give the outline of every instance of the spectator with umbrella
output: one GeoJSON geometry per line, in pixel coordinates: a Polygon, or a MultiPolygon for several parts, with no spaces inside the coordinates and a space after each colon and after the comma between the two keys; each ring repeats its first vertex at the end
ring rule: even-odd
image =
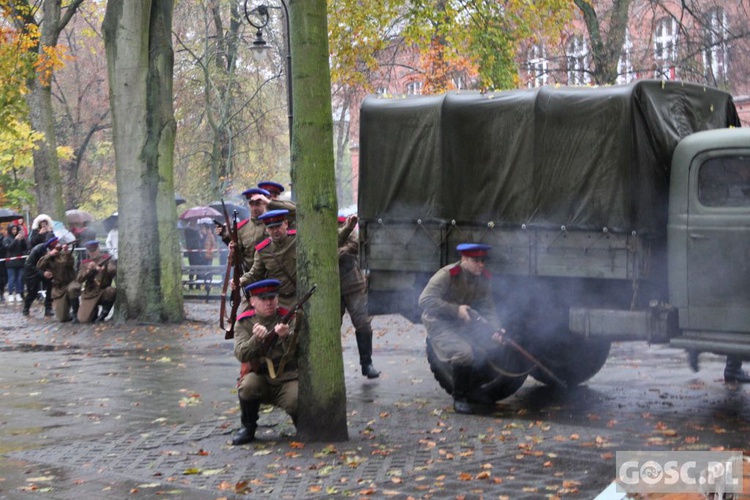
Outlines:
{"type": "MultiPolygon", "coordinates": [[[[205,261],[204,256],[204,248],[205,242],[203,234],[198,226],[199,219],[221,217],[221,214],[216,210],[207,206],[196,206],[188,209],[181,214],[179,218],[185,223],[185,244],[189,266],[204,265],[205,261]]],[[[198,275],[189,275],[189,280],[194,281],[198,275]]],[[[189,289],[193,289],[193,285],[189,285],[189,289]]],[[[194,288],[200,288],[196,284],[194,288]]]]}
{"type": "Polygon", "coordinates": [[[88,211],[76,209],[66,211],[66,220],[71,231],[75,235],[78,242],[81,243],[96,239],[96,232],[90,225],[94,218],[88,211]]]}
{"type": "Polygon", "coordinates": [[[198,220],[200,235],[203,245],[203,251],[201,254],[203,260],[202,265],[212,265],[215,252],[217,251],[217,247],[214,221],[210,218],[203,218],[198,220]]]}
{"type": "Polygon", "coordinates": [[[23,302],[23,283],[22,279],[24,263],[24,257],[28,252],[28,243],[19,225],[12,223],[7,226],[7,234],[3,240],[3,244],[6,254],[6,268],[8,285],[8,302],[23,302]]]}
{"type": "MultiPolygon", "coordinates": [[[[0,303],[5,303],[5,289],[8,282],[8,277],[6,267],[6,259],[7,251],[4,242],[4,236],[0,234],[0,303]]],[[[22,215],[10,209],[0,208],[0,222],[11,222],[22,218],[22,215]]]]}

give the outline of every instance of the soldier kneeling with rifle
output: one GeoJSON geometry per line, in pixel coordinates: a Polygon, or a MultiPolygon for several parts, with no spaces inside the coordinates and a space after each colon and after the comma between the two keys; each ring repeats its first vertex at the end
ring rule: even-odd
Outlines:
{"type": "Polygon", "coordinates": [[[298,403],[297,342],[295,313],[302,304],[302,300],[290,311],[279,307],[278,300],[280,281],[273,279],[265,279],[247,285],[244,289],[252,308],[239,315],[235,329],[235,341],[234,354],[239,361],[250,367],[250,371],[241,373],[238,385],[242,427],[233,440],[232,445],[244,445],[254,440],[261,402],[280,407],[289,414],[296,426],[298,403]]]}

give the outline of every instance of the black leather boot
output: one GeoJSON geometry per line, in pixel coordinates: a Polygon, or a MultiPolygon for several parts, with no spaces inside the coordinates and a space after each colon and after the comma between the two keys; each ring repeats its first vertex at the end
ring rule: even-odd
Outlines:
{"type": "Polygon", "coordinates": [[[468,395],[470,391],[471,377],[471,366],[453,366],[453,397],[454,401],[453,405],[455,413],[464,414],[473,414],[474,412],[468,401],[468,395]]]}
{"type": "Polygon", "coordinates": [[[697,372],[700,370],[699,363],[699,352],[694,350],[688,350],[688,362],[689,366],[693,372],[697,372]]]}
{"type": "Polygon", "coordinates": [[[257,421],[259,417],[260,400],[256,400],[246,401],[240,398],[239,399],[241,415],[241,421],[242,427],[237,433],[232,441],[232,446],[237,446],[247,444],[251,442],[255,439],[255,434],[257,427],[257,421]]]}
{"type": "Polygon", "coordinates": [[[724,374],[724,378],[725,382],[742,383],[750,383],[750,375],[742,369],[742,358],[734,356],[727,356],[724,374]]]}
{"type": "Polygon", "coordinates": [[[379,378],[380,372],[375,369],[372,363],[372,341],[373,335],[372,331],[369,327],[367,330],[359,330],[355,332],[360,360],[361,370],[362,375],[370,379],[379,378]]]}
{"type": "Polygon", "coordinates": [[[75,325],[79,323],[78,316],[78,312],[80,303],[78,298],[74,298],[76,299],[70,299],[70,304],[72,312],[72,321],[75,325]]]}

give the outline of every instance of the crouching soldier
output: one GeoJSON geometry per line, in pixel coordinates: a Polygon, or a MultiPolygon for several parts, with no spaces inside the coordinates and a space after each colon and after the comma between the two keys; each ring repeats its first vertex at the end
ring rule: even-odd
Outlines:
{"type": "Polygon", "coordinates": [[[487,349],[473,326],[472,314],[478,314],[484,317],[493,331],[500,331],[498,318],[492,292],[491,276],[485,269],[485,261],[491,246],[475,243],[464,243],[457,246],[457,250],[461,256],[460,262],[449,265],[439,270],[429,281],[419,298],[419,305],[423,309],[422,320],[437,356],[451,364],[453,375],[453,389],[454,409],[456,413],[470,414],[474,411],[467,399],[471,388],[472,365],[480,363],[487,349]]]}
{"type": "Polygon", "coordinates": [[[60,245],[58,238],[52,238],[47,243],[50,249],[37,263],[38,268],[46,279],[51,281],[51,292],[52,304],[57,321],[66,322],[72,319],[77,322],[78,303],[81,285],[76,280],[75,261],[72,250],[66,245],[60,245]],[[73,316],[70,312],[72,306],[73,316]]]}
{"type": "Polygon", "coordinates": [[[244,289],[249,298],[251,308],[238,316],[235,331],[235,356],[240,362],[249,364],[251,371],[242,373],[238,385],[242,427],[232,441],[232,445],[243,445],[255,440],[260,403],[271,404],[281,408],[289,414],[296,426],[298,403],[297,340],[295,318],[284,318],[289,313],[278,305],[278,291],[281,283],[274,279],[266,279],[247,285],[244,289]]]}
{"type": "Polygon", "coordinates": [[[89,323],[97,320],[104,321],[108,315],[115,301],[116,291],[112,284],[117,272],[116,265],[110,254],[102,253],[99,248],[99,242],[94,240],[84,243],[89,257],[82,262],[76,279],[81,285],[81,292],[80,305],[78,311],[78,320],[82,323],[89,323]],[[100,305],[101,311],[96,314],[100,305]]]}

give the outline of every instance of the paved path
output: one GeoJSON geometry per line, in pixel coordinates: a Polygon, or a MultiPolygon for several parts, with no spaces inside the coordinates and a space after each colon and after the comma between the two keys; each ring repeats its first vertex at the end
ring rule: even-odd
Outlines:
{"type": "Polygon", "coordinates": [[[44,498],[48,499],[170,497],[191,499],[244,498],[272,494],[277,498],[339,497],[448,498],[592,498],[613,480],[615,450],[654,448],[706,449],[715,446],[741,449],[748,444],[748,388],[725,386],[720,380],[721,358],[704,355],[704,370],[696,376],[688,371],[681,351],[632,343],[616,346],[606,368],[587,385],[560,394],[529,379],[518,393],[475,416],[454,415],[449,397],[436,385],[424,357],[424,328],[393,316],[376,317],[375,365],[384,372],[380,379],[366,380],[359,373],[353,330],[345,323],[344,346],[350,440],[343,443],[297,443],[291,421],[279,410],[262,413],[257,443],[235,448],[227,444],[239,421],[234,383],[238,367],[214,320],[218,304],[188,303],[188,322],[171,326],[131,325],[63,325],[42,317],[38,306],[27,319],[20,315],[20,306],[0,306],[2,416],[0,422],[0,499],[44,498]]]}

